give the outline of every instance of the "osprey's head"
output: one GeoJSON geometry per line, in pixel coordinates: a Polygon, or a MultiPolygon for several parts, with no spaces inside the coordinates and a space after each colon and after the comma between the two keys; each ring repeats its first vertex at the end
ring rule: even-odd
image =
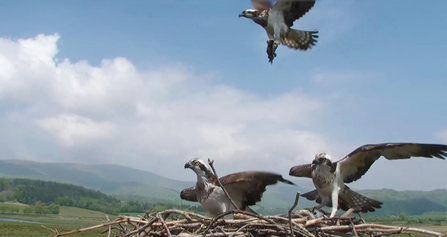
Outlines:
{"type": "Polygon", "coordinates": [[[330,168],[332,173],[334,170],[335,172],[334,165],[331,158],[328,154],[324,153],[320,153],[316,155],[315,158],[312,163],[312,168],[314,168],[317,166],[326,166],[330,168]]]}
{"type": "Polygon", "coordinates": [[[239,17],[244,17],[252,19],[257,17],[259,15],[259,11],[255,9],[248,9],[244,11],[240,14],[239,13],[239,17]]]}
{"type": "Polygon", "coordinates": [[[184,167],[185,169],[188,168],[192,170],[197,174],[198,178],[204,178],[208,180],[210,178],[214,176],[209,165],[203,161],[197,158],[194,158],[187,162],[184,167]]]}

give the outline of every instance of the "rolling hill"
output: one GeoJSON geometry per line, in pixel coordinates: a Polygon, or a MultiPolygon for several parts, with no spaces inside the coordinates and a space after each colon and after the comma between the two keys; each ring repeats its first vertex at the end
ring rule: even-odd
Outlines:
{"type": "MultiPolygon", "coordinates": [[[[17,160],[0,160],[0,177],[37,179],[75,184],[98,190],[114,196],[121,200],[137,200],[152,203],[180,204],[195,205],[195,203],[187,202],[180,199],[179,194],[183,188],[193,186],[195,182],[189,182],[170,179],[149,172],[116,165],[92,165],[61,163],[45,163],[17,160]]],[[[358,191],[367,196],[384,202],[383,208],[372,215],[394,215],[402,212],[418,214],[433,211],[447,211],[447,190],[419,191],[398,191],[387,189],[379,190],[364,190],[358,191]]],[[[252,209],[265,211],[282,209],[287,211],[293,202],[297,191],[303,193],[311,190],[300,186],[280,184],[268,187],[262,202],[252,209]]],[[[316,204],[301,198],[297,208],[311,207],[316,204]]],[[[311,184],[308,180],[298,180],[298,182],[305,182],[311,184]]]]}
{"type": "MultiPolygon", "coordinates": [[[[17,160],[0,160],[0,177],[37,179],[67,183],[75,184],[99,190],[108,194],[111,194],[123,200],[139,200],[143,201],[176,204],[193,204],[193,203],[181,200],[179,196],[180,191],[187,187],[194,186],[196,182],[188,182],[169,179],[149,172],[116,165],[89,165],[65,163],[45,163],[17,160]]],[[[263,209],[278,208],[289,208],[294,201],[296,192],[301,188],[283,184],[279,184],[268,188],[260,205],[263,209]]],[[[302,205],[309,205],[311,202],[303,201],[302,205]]]]}

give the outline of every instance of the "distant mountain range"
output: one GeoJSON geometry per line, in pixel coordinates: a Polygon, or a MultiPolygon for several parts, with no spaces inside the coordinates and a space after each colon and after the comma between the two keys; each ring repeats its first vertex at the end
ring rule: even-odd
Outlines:
{"type": "MultiPolygon", "coordinates": [[[[170,179],[149,172],[118,165],[90,165],[66,163],[46,163],[18,160],[0,160],[0,177],[17,178],[26,178],[53,181],[80,185],[102,191],[115,196],[122,200],[136,200],[154,203],[186,204],[195,205],[199,204],[184,201],[180,199],[180,191],[185,188],[193,186],[196,182],[189,182],[170,179]]],[[[392,215],[404,212],[411,214],[420,214],[431,211],[447,211],[447,190],[421,191],[397,191],[386,189],[380,190],[364,190],[359,192],[367,196],[384,202],[384,208],[378,210],[376,214],[381,215],[392,215]]],[[[261,203],[257,205],[259,209],[265,210],[272,209],[281,209],[288,210],[293,203],[297,191],[303,193],[311,190],[304,187],[279,184],[268,187],[261,203]]],[[[298,208],[315,206],[314,203],[301,198],[298,208]]]]}
{"type": "MultiPolygon", "coordinates": [[[[115,196],[123,200],[138,200],[142,201],[178,204],[184,204],[199,205],[194,203],[180,200],[180,191],[185,188],[194,186],[195,182],[180,181],[167,178],[149,172],[118,165],[90,165],[66,163],[46,163],[18,160],[0,160],[0,177],[37,179],[81,185],[90,188],[96,189],[115,196]]],[[[276,208],[287,208],[292,205],[297,191],[302,189],[296,186],[281,184],[268,187],[260,206],[265,209],[276,208]]],[[[303,201],[307,206],[312,205],[307,201],[303,201]]]]}

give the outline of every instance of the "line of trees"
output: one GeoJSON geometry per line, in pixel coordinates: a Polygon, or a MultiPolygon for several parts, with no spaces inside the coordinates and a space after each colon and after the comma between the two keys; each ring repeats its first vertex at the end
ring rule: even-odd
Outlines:
{"type": "Polygon", "coordinates": [[[123,212],[144,212],[150,209],[151,205],[146,202],[132,201],[124,202],[96,190],[88,189],[78,185],[48,181],[36,180],[17,178],[12,179],[0,178],[0,201],[17,201],[24,204],[33,205],[32,209],[27,209],[28,213],[44,214],[55,213],[55,207],[66,206],[71,206],[104,212],[104,213],[115,214],[123,212]]]}

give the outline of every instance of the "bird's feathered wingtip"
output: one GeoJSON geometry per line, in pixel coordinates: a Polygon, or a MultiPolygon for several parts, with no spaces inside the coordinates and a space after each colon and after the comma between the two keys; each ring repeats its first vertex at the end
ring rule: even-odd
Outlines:
{"type": "Polygon", "coordinates": [[[283,178],[281,178],[280,181],[284,183],[296,186],[296,184],[290,181],[283,178]]]}

